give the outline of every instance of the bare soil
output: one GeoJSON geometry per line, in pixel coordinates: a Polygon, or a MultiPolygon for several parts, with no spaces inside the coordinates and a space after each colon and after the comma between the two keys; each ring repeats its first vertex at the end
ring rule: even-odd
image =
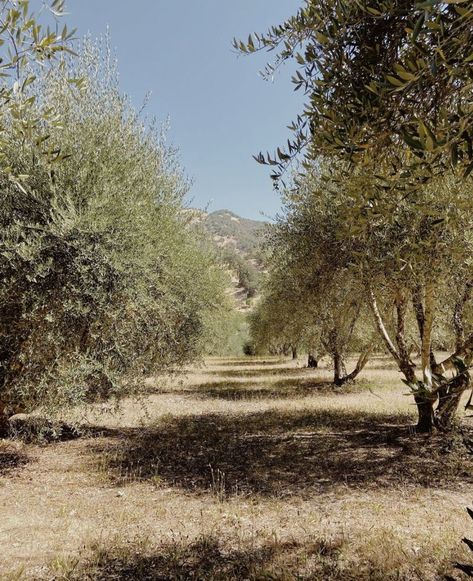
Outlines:
{"type": "Polygon", "coordinates": [[[149,395],[141,401],[126,400],[118,414],[101,407],[81,411],[82,437],[68,441],[33,443],[0,439],[0,579],[195,579],[436,580],[447,574],[460,578],[452,563],[473,561],[460,539],[473,533],[473,525],[464,508],[472,503],[473,458],[469,449],[471,419],[463,416],[461,433],[444,438],[420,436],[414,432],[415,409],[389,359],[374,358],[358,384],[334,389],[328,368],[304,370],[303,363],[270,358],[210,359],[185,375],[148,381],[149,395]]]}

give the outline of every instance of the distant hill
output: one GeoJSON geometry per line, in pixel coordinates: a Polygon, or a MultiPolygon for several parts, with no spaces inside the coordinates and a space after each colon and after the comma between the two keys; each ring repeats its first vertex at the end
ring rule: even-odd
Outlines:
{"type": "Polygon", "coordinates": [[[234,285],[233,294],[240,310],[250,309],[254,300],[258,295],[264,270],[264,254],[262,247],[265,232],[269,226],[267,222],[243,218],[228,210],[220,210],[208,214],[200,212],[197,219],[199,223],[210,236],[217,247],[222,261],[231,273],[234,285]]]}
{"type": "Polygon", "coordinates": [[[206,215],[202,222],[204,227],[212,236],[216,243],[220,246],[233,246],[239,253],[244,255],[248,258],[258,258],[261,248],[264,232],[268,224],[265,222],[243,218],[228,210],[219,210],[206,215]]]}

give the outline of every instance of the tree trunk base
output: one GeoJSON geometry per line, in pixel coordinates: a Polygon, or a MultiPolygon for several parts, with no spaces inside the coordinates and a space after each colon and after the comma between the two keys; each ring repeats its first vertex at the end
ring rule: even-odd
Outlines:
{"type": "Polygon", "coordinates": [[[334,381],[334,385],[337,387],[342,387],[350,383],[355,383],[355,377],[353,377],[351,373],[342,377],[336,378],[334,381]]]}
{"type": "Polygon", "coordinates": [[[311,354],[309,354],[308,357],[308,362],[307,367],[313,369],[318,368],[318,360],[311,354]]]}
{"type": "Polygon", "coordinates": [[[417,406],[418,412],[418,422],[416,426],[416,431],[419,433],[432,433],[434,429],[434,416],[433,403],[430,399],[425,399],[419,396],[415,396],[415,401],[417,406]]]}
{"type": "Polygon", "coordinates": [[[434,432],[434,425],[428,421],[418,421],[418,422],[415,427],[416,433],[423,434],[430,434],[434,432]]]}

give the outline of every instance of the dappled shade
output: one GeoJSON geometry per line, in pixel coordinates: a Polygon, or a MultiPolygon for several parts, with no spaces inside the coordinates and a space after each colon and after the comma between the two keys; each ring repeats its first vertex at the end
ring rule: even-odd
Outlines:
{"type": "Polygon", "coordinates": [[[253,358],[247,357],[246,359],[236,358],[223,358],[219,361],[212,361],[212,367],[226,367],[230,366],[235,367],[265,366],[271,366],[273,367],[279,364],[283,364],[287,361],[284,359],[273,359],[275,358],[267,359],[253,358]]]}
{"type": "Polygon", "coordinates": [[[8,475],[13,471],[27,464],[29,460],[26,454],[12,449],[7,448],[6,450],[0,448],[0,477],[8,475]]]}
{"type": "Polygon", "coordinates": [[[472,481],[472,463],[463,445],[455,446],[453,442],[410,435],[408,416],[379,415],[338,409],[295,412],[272,411],[235,416],[213,414],[170,419],[154,429],[130,429],[115,432],[116,442],[112,439],[103,444],[93,444],[92,450],[108,463],[113,478],[120,485],[128,478],[148,479],[196,492],[212,491],[221,496],[244,494],[283,497],[294,495],[309,495],[340,485],[351,487],[393,487],[401,485],[450,486],[460,481],[472,481]]]}
{"type": "MultiPolygon", "coordinates": [[[[219,382],[211,382],[199,384],[196,388],[184,391],[193,395],[198,398],[231,400],[251,400],[297,398],[309,397],[318,393],[321,395],[340,393],[340,389],[335,387],[333,382],[329,382],[318,379],[300,379],[296,380],[290,378],[286,379],[279,379],[275,381],[258,381],[247,383],[243,383],[240,381],[232,381],[228,380],[219,382]]],[[[347,393],[347,388],[345,387],[342,393],[347,393]]],[[[350,392],[354,386],[350,386],[350,392]]]]}
{"type": "Polygon", "coordinates": [[[314,373],[305,369],[290,367],[267,367],[263,369],[251,369],[253,368],[215,370],[203,371],[206,375],[223,377],[238,378],[250,378],[253,380],[257,380],[261,377],[285,375],[283,376],[300,376],[315,377],[314,373]]]}
{"type": "Polygon", "coordinates": [[[345,579],[337,564],[337,557],[342,543],[338,541],[314,541],[303,544],[298,542],[275,542],[229,550],[220,539],[210,536],[204,536],[192,542],[180,542],[162,543],[150,554],[144,554],[128,550],[124,552],[112,548],[108,551],[102,551],[100,557],[93,563],[83,566],[69,579],[94,580],[129,580],[152,581],[169,579],[222,580],[291,578],[310,566],[310,578],[337,579],[345,579]]]}

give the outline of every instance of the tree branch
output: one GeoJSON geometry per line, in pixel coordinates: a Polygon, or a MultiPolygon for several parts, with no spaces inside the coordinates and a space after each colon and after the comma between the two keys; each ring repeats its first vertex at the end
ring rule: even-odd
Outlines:
{"type": "Polygon", "coordinates": [[[470,366],[473,358],[473,333],[468,336],[468,337],[462,345],[451,355],[442,362],[438,364],[432,369],[433,373],[440,375],[444,375],[447,371],[456,369],[455,360],[460,359],[464,361],[467,366],[470,366]]]}
{"type": "Polygon", "coordinates": [[[396,348],[389,335],[386,328],[378,307],[377,301],[373,291],[369,288],[370,304],[374,317],[376,326],[388,350],[399,365],[402,362],[396,348]]]}
{"type": "Polygon", "coordinates": [[[434,316],[434,306],[435,300],[433,283],[430,281],[426,284],[425,291],[424,321],[422,338],[421,351],[422,371],[424,384],[430,388],[432,387],[432,380],[431,359],[430,359],[432,343],[432,332],[434,316]]]}

